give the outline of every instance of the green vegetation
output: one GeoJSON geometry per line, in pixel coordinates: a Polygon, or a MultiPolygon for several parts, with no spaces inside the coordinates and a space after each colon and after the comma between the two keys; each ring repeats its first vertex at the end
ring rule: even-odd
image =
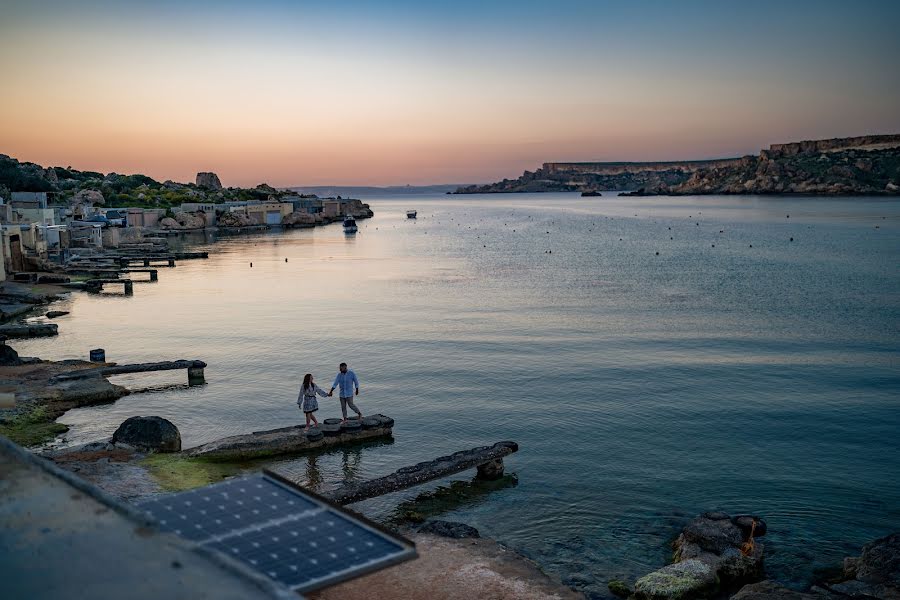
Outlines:
{"type": "Polygon", "coordinates": [[[20,445],[26,447],[33,447],[51,441],[58,435],[66,432],[69,428],[65,425],[55,422],[43,407],[39,407],[28,413],[20,415],[8,422],[0,424],[0,434],[20,445]]]}
{"type": "Polygon", "coordinates": [[[163,488],[169,491],[182,491],[208,485],[237,474],[248,466],[240,463],[232,463],[212,462],[199,458],[188,457],[180,454],[164,454],[151,454],[141,461],[163,488]]]}

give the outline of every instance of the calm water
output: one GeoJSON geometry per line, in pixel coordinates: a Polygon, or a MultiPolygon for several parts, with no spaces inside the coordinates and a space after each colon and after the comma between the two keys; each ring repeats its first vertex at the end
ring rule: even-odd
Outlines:
{"type": "MultiPolygon", "coordinates": [[[[59,320],[60,337],[16,343],[20,353],[55,359],[87,356],[89,348],[103,347],[115,362],[199,357],[209,363],[206,387],[186,389],[180,372],[122,379],[129,387],[152,389],[109,405],[72,411],[60,420],[73,426],[71,444],[108,436],[123,419],[136,414],[165,416],[180,428],[186,447],[229,435],[298,422],[295,396],[301,375],[311,371],[326,388],[342,359],[361,377],[360,407],[396,418],[395,442],[277,463],[319,488],[387,473],[420,460],[509,438],[520,443],[521,451],[506,461],[519,485],[475,495],[443,514],[445,518],[465,521],[538,561],[546,569],[604,596],[606,580],[638,576],[666,562],[669,542],[689,517],[710,508],[758,513],[767,518],[769,575],[797,585],[900,523],[900,202],[875,199],[787,199],[744,197],[652,198],[588,198],[548,195],[369,199],[376,214],[355,237],[345,237],[340,226],[230,238],[208,246],[215,255],[160,272],[160,283],[136,286],[134,297],[75,295],[58,306],[73,313],[59,320]],[[419,209],[417,222],[404,218],[407,208],[419,209]]],[[[356,505],[369,515],[383,519],[419,488],[356,505]]],[[[323,401],[320,417],[338,415],[336,399],[323,401]]]]}

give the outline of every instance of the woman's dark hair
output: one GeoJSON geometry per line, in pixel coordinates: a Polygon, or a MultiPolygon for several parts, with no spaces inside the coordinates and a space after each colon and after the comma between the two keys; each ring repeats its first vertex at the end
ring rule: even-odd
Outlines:
{"type": "Polygon", "coordinates": [[[308,373],[304,377],[302,387],[305,390],[311,387],[312,377],[312,375],[308,373]]]}

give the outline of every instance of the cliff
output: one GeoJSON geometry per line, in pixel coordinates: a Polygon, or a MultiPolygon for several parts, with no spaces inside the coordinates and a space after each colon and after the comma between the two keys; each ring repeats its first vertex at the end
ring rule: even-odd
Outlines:
{"type": "Polygon", "coordinates": [[[772,145],[757,156],[750,155],[739,158],[697,161],[649,162],[550,162],[533,172],[527,171],[519,178],[481,186],[460,187],[455,193],[542,192],[575,192],[621,190],[638,190],[635,195],[669,194],[674,195],[701,194],[816,194],[831,195],[868,194],[900,194],[900,134],[812,140],[772,145]]]}
{"type": "Polygon", "coordinates": [[[840,140],[824,140],[772,145],[768,151],[762,151],[758,157],[746,157],[739,163],[727,167],[697,170],[686,182],[654,189],[655,193],[677,195],[700,194],[747,194],[888,195],[900,195],[900,136],[869,136],[865,138],[847,138],[840,140]]]}

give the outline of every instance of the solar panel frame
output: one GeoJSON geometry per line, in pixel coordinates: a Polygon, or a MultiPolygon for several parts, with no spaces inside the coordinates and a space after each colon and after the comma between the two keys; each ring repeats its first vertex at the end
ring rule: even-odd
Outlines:
{"type": "Polygon", "coordinates": [[[206,487],[166,496],[141,503],[139,507],[156,520],[160,527],[200,545],[222,552],[299,593],[314,591],[416,558],[415,544],[404,537],[315,493],[303,488],[276,472],[264,470],[261,475],[232,479],[206,487]],[[310,542],[310,533],[319,536],[310,542]],[[318,554],[310,558],[310,549],[318,554]]]}

